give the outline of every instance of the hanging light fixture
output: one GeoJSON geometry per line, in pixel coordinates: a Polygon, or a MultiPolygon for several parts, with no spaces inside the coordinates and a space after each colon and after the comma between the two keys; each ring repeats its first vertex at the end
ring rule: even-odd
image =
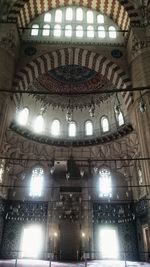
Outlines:
{"type": "Polygon", "coordinates": [[[73,112],[71,108],[70,102],[70,98],[69,100],[69,103],[67,109],[66,116],[66,120],[68,123],[72,122],[73,116],[73,112]]]}
{"type": "Polygon", "coordinates": [[[119,116],[121,111],[121,105],[120,101],[118,97],[118,95],[116,92],[116,97],[114,106],[114,110],[116,115],[119,116]]]}
{"type": "Polygon", "coordinates": [[[139,109],[141,113],[142,113],[146,112],[147,108],[146,102],[144,100],[141,92],[140,91],[140,96],[139,109]]]}

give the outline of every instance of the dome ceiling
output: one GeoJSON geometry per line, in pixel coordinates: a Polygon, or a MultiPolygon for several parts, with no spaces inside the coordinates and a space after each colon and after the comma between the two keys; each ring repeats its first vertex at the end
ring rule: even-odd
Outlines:
{"type": "Polygon", "coordinates": [[[39,91],[48,91],[52,93],[69,94],[64,96],[58,95],[35,95],[36,99],[43,102],[44,105],[50,105],[55,108],[59,108],[64,109],[68,106],[69,100],[71,101],[71,105],[72,109],[77,108],[81,109],[89,107],[91,104],[91,99],[93,99],[94,103],[97,105],[106,100],[111,94],[102,94],[92,95],[93,92],[99,90],[104,89],[107,91],[108,88],[113,88],[109,81],[103,76],[95,71],[86,67],[75,65],[66,65],[53,69],[45,74],[40,75],[37,80],[36,78],[31,86],[32,90],[39,91]],[[71,95],[75,93],[86,93],[83,95],[71,95]],[[89,94],[91,91],[91,95],[89,94]],[[88,95],[85,94],[88,93],[88,95]]]}
{"type": "Polygon", "coordinates": [[[85,67],[77,65],[65,65],[54,69],[48,72],[48,76],[52,77],[53,78],[57,81],[63,82],[63,83],[71,85],[73,84],[74,85],[81,83],[82,83],[89,80],[96,75],[96,74],[95,70],[89,69],[85,67]]]}

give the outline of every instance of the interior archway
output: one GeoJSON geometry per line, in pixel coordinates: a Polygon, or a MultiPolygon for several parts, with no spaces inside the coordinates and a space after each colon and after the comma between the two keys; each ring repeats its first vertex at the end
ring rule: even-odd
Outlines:
{"type": "MultiPolygon", "coordinates": [[[[98,54],[84,49],[76,48],[66,48],[47,53],[41,56],[32,61],[27,65],[26,65],[24,69],[20,70],[17,75],[14,84],[14,88],[22,90],[27,89],[30,84],[41,75],[46,73],[51,70],[57,68],[61,66],[70,65],[77,65],[85,67],[89,69],[93,70],[103,76],[109,81],[117,88],[126,88],[132,84],[129,77],[121,67],[117,65],[104,56],[98,54]]],[[[127,109],[132,102],[131,93],[127,92],[123,94],[125,102],[127,109]]]]}

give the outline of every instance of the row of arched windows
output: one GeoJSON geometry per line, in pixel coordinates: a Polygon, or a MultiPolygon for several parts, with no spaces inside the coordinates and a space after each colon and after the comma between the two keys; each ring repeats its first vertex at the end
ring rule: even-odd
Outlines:
{"type": "Polygon", "coordinates": [[[90,24],[94,23],[103,24],[104,22],[104,17],[102,14],[98,14],[95,19],[94,12],[91,10],[86,10],[86,11],[81,7],[76,8],[68,7],[63,10],[59,9],[56,9],[54,14],[54,18],[52,20],[52,16],[51,12],[45,13],[44,18],[44,22],[50,23],[53,21],[59,23],[66,20],[67,21],[83,21],[83,19],[86,23],[90,23],[90,24]]]}
{"type": "MultiPolygon", "coordinates": [[[[33,126],[33,130],[37,133],[42,133],[44,130],[45,124],[44,119],[42,115],[38,115],[34,121],[33,126]]],[[[29,109],[26,107],[20,111],[19,112],[17,118],[18,123],[23,126],[26,126],[28,122],[29,114],[29,109]]],[[[61,124],[59,120],[58,119],[54,119],[51,125],[51,135],[56,137],[61,135],[61,124]]],[[[77,125],[75,121],[73,121],[68,124],[68,136],[71,137],[75,137],[77,134],[77,125]]],[[[109,120],[108,120],[107,116],[103,116],[100,121],[101,127],[103,133],[109,132],[110,128],[109,120]]],[[[94,132],[93,122],[91,120],[87,120],[85,123],[85,135],[88,136],[92,136],[94,132]]],[[[117,117],[116,117],[118,124],[118,126],[122,126],[124,123],[124,118],[122,113],[121,111],[117,117]]]]}
{"type": "Polygon", "coordinates": [[[73,7],[66,7],[68,8],[57,9],[50,12],[45,13],[44,17],[42,18],[42,22],[38,23],[32,24],[31,31],[31,36],[36,36],[41,35],[46,37],[50,36],[59,37],[70,37],[85,38],[83,37],[92,38],[96,37],[100,38],[104,38],[107,36],[112,39],[117,37],[116,28],[110,23],[106,25],[104,16],[95,11],[89,10],[85,8],[77,7],[79,8],[73,7]],[[107,34],[108,31],[108,36],[107,34]]]}
{"type": "MultiPolygon", "coordinates": [[[[47,24],[44,24],[42,28],[42,36],[48,37],[52,31],[53,36],[56,37],[61,37],[62,33],[65,37],[72,37],[73,35],[76,37],[81,38],[83,37],[94,38],[95,36],[99,38],[105,38],[106,36],[106,31],[104,26],[98,26],[96,32],[94,26],[91,25],[87,26],[87,27],[85,31],[82,25],[78,25],[74,28],[71,24],[65,25],[62,29],[62,25],[60,24],[55,24],[51,29],[51,26],[47,24]]],[[[38,24],[33,24],[32,27],[31,32],[31,36],[38,36],[40,27],[38,24]]],[[[115,27],[111,26],[108,29],[108,34],[109,38],[116,38],[116,32],[115,27]]]]}

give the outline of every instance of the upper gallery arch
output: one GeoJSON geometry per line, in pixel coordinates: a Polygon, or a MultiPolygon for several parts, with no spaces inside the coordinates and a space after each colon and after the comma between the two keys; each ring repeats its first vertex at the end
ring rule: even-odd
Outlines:
{"type": "MultiPolygon", "coordinates": [[[[113,21],[123,30],[127,30],[129,27],[131,22],[132,23],[137,24],[141,21],[132,3],[128,0],[98,0],[94,1],[78,0],[74,0],[74,1],[73,5],[78,6],[83,6],[101,12],[101,13],[106,15],[113,19],[113,21]]],[[[15,21],[17,20],[19,27],[25,27],[35,18],[41,14],[48,11],[49,10],[60,7],[72,5],[72,1],[68,1],[60,0],[61,1],[47,0],[44,1],[40,0],[29,0],[25,2],[24,0],[17,0],[12,7],[9,12],[8,19],[8,21],[15,21]]]]}

